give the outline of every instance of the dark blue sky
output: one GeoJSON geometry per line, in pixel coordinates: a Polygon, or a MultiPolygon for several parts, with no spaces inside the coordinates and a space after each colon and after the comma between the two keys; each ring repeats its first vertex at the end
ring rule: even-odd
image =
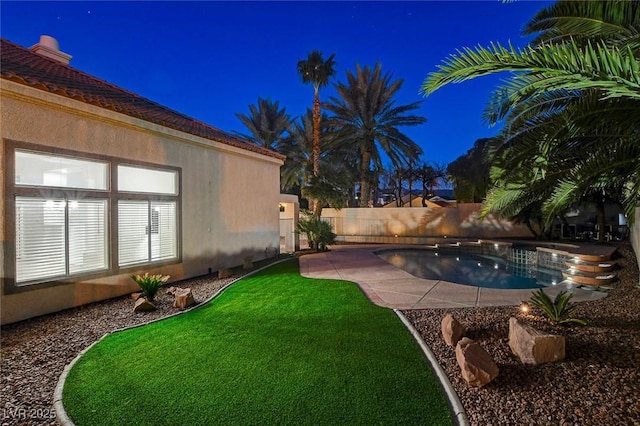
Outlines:
{"type": "MultiPolygon", "coordinates": [[[[488,45],[492,40],[524,47],[527,40],[521,37],[522,26],[538,11],[552,1],[519,1],[504,3],[500,1],[324,2],[103,2],[38,2],[1,0],[1,36],[28,48],[37,42],[42,33],[58,38],[62,51],[73,56],[71,66],[226,131],[246,131],[235,114],[248,112],[248,106],[261,97],[277,100],[293,116],[299,116],[312,104],[313,88],[302,83],[296,69],[297,62],[315,48],[327,55],[335,52],[336,80],[344,81],[347,70],[354,72],[356,64],[373,66],[379,60],[385,72],[390,72],[394,79],[404,79],[404,84],[396,99],[399,105],[423,100],[417,113],[427,117],[427,123],[419,127],[403,129],[425,150],[423,161],[447,164],[465,153],[476,139],[494,135],[498,129],[489,127],[482,121],[482,113],[492,89],[505,77],[488,77],[447,87],[425,99],[418,93],[423,80],[456,48],[488,45]]],[[[323,101],[335,93],[329,86],[320,93],[323,101]]]]}

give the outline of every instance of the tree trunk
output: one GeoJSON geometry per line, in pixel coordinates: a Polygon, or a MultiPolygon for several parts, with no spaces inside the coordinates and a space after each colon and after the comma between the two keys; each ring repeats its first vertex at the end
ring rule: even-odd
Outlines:
{"type": "Polygon", "coordinates": [[[322,203],[318,200],[314,200],[314,203],[313,216],[319,218],[321,217],[321,214],[323,207],[322,203]]]}
{"type": "Polygon", "coordinates": [[[528,228],[533,235],[535,239],[538,239],[539,235],[534,229],[529,219],[528,218],[525,222],[526,227],[528,228]]]}
{"type": "Polygon", "coordinates": [[[320,124],[321,118],[319,94],[317,90],[314,95],[313,112],[313,175],[317,177],[319,173],[320,141],[321,132],[320,129],[320,124]]]}
{"type": "Polygon", "coordinates": [[[600,199],[596,201],[597,216],[598,234],[598,243],[602,243],[606,242],[606,224],[605,207],[604,200],[600,199]]]}
{"type": "Polygon", "coordinates": [[[413,188],[413,170],[411,166],[411,164],[408,168],[408,179],[409,199],[409,207],[412,207],[412,200],[413,196],[412,192],[413,188]]]}
{"type": "Polygon", "coordinates": [[[371,153],[366,149],[362,154],[361,162],[360,189],[360,207],[368,207],[369,200],[370,196],[370,188],[368,175],[371,158],[371,153]]]}
{"type": "MultiPolygon", "coordinates": [[[[576,236],[569,224],[566,218],[562,213],[559,217],[563,225],[568,229],[569,237],[575,238],[576,236]]],[[[561,236],[559,237],[563,238],[564,236],[561,232],[561,236]]]]}
{"type": "MultiPolygon", "coordinates": [[[[313,172],[313,176],[317,177],[319,173],[320,142],[320,107],[319,92],[316,90],[314,94],[313,111],[313,141],[312,154],[313,172]]],[[[319,206],[319,200],[314,199],[309,201],[311,202],[311,207],[315,217],[320,217],[318,211],[321,211],[322,206],[319,206]]]]}

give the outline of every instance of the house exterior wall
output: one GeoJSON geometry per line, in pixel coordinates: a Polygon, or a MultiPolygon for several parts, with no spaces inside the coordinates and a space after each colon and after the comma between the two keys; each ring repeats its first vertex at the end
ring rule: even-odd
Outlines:
{"type": "Polygon", "coordinates": [[[7,163],[14,160],[6,155],[8,145],[18,143],[123,159],[128,161],[177,168],[181,171],[181,198],[179,220],[181,231],[178,235],[180,259],[174,263],[120,270],[82,281],[55,284],[45,288],[24,286],[17,291],[6,292],[6,283],[12,279],[12,270],[5,265],[12,263],[15,246],[11,217],[15,212],[5,210],[6,202],[0,203],[0,263],[2,282],[1,320],[4,324],[128,293],[137,289],[130,277],[132,273],[146,272],[168,274],[173,281],[200,275],[241,264],[243,256],[252,255],[255,261],[275,254],[279,245],[279,171],[281,160],[188,134],[67,98],[0,79],[1,160],[3,167],[0,176],[0,188],[4,202],[7,188],[5,177],[7,163]]]}
{"type": "Polygon", "coordinates": [[[363,242],[388,242],[421,243],[420,238],[444,237],[467,238],[513,238],[532,237],[531,233],[526,226],[512,223],[506,220],[498,219],[490,215],[483,220],[479,219],[480,204],[458,204],[457,207],[421,208],[347,208],[339,210],[328,208],[323,209],[322,217],[331,223],[334,231],[342,241],[363,242]]]}

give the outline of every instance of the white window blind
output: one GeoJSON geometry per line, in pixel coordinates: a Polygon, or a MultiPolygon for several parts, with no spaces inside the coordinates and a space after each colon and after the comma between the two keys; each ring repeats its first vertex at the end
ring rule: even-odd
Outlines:
{"type": "Polygon", "coordinates": [[[118,200],[118,240],[119,266],[126,266],[153,261],[177,258],[177,235],[176,202],[161,201],[118,200]]]}
{"type": "Polygon", "coordinates": [[[21,283],[65,276],[82,272],[101,270],[108,268],[107,229],[107,200],[84,200],[67,202],[64,198],[50,199],[17,196],[15,205],[16,213],[16,283],[21,283]]]}
{"type": "Polygon", "coordinates": [[[21,197],[17,197],[16,202],[16,282],[20,283],[50,277],[64,276],[66,272],[65,247],[65,201],[60,199],[45,199],[21,197]]]}
{"type": "Polygon", "coordinates": [[[177,237],[176,214],[176,202],[167,202],[156,201],[151,202],[152,218],[151,237],[152,261],[168,259],[177,257],[177,237]],[[154,227],[154,217],[157,217],[157,227],[154,227]]]}
{"type": "Polygon", "coordinates": [[[107,200],[83,200],[81,201],[72,201],[68,202],[69,228],[69,274],[105,269],[108,267],[108,257],[107,200]]]}

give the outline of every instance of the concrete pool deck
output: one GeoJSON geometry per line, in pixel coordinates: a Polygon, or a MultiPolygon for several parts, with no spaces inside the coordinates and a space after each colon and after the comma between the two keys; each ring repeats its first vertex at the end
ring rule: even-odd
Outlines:
{"type": "MultiPolygon", "coordinates": [[[[357,283],[369,299],[374,303],[381,306],[398,309],[451,308],[511,305],[518,305],[530,297],[533,290],[509,290],[484,288],[458,284],[444,281],[418,278],[392,265],[376,255],[375,250],[414,247],[407,245],[367,245],[332,245],[330,251],[300,256],[300,271],[303,276],[313,278],[324,278],[345,280],[357,283]]],[[[607,296],[606,292],[589,289],[578,288],[573,284],[562,282],[544,289],[552,298],[562,290],[572,290],[574,295],[572,301],[576,302],[596,300],[607,296]]]]}

